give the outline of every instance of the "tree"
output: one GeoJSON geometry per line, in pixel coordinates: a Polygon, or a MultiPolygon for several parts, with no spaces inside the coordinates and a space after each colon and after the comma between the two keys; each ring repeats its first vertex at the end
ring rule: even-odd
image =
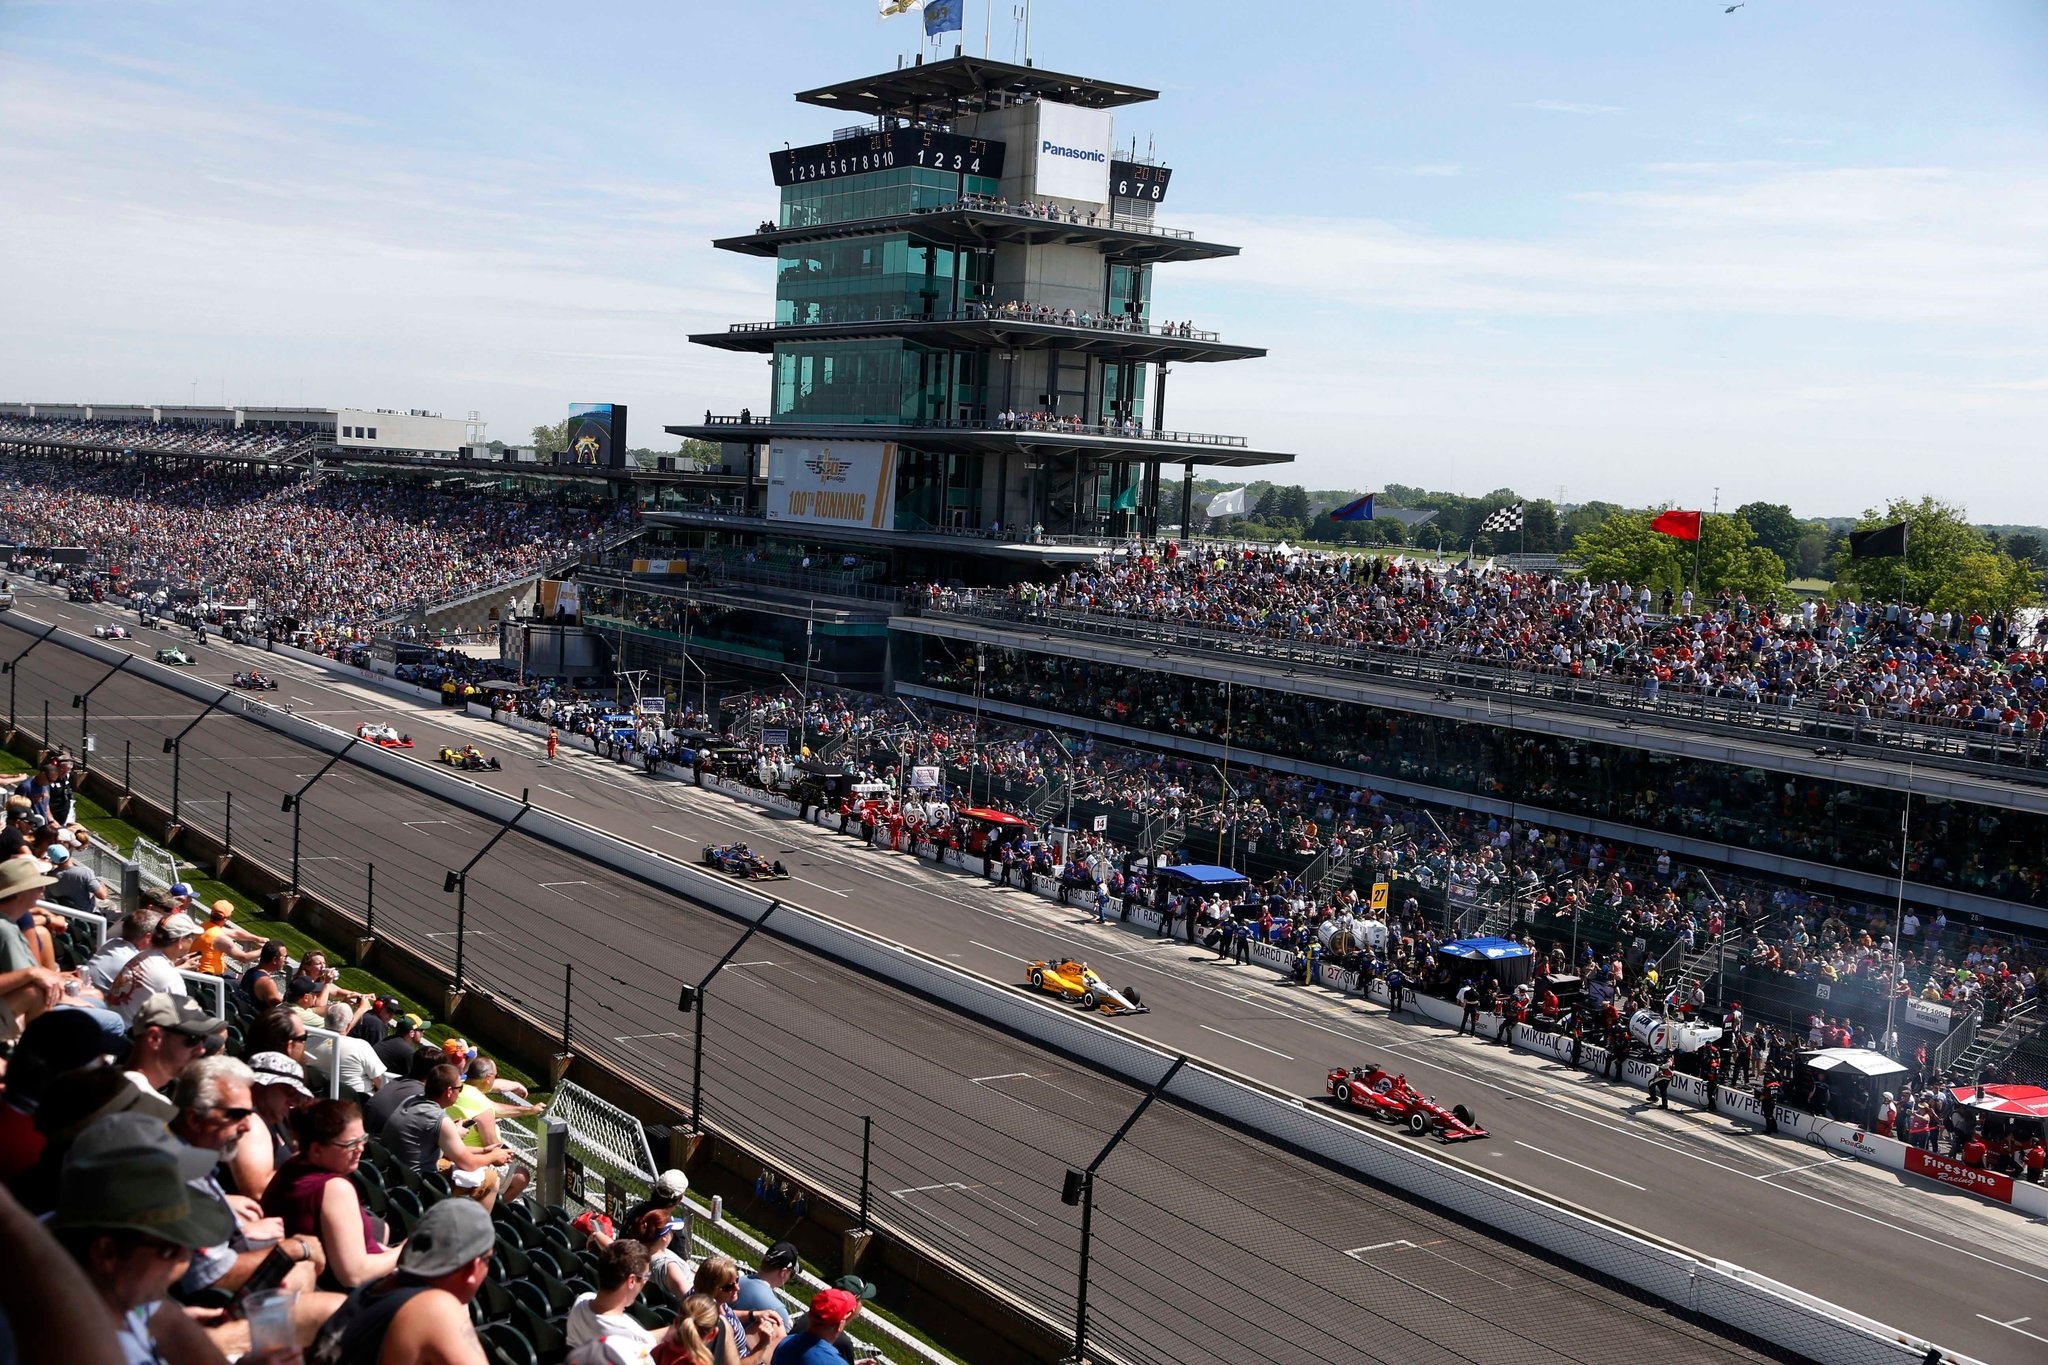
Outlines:
{"type": "Polygon", "coordinates": [[[1738,508],[1734,514],[1748,523],[1755,535],[1757,543],[1777,554],[1782,561],[1789,563],[1796,561],[1798,542],[1806,528],[1786,505],[1752,502],[1738,508]]]}
{"type": "Polygon", "coordinates": [[[1296,485],[1280,489],[1277,508],[1279,518],[1306,527],[1313,515],[1308,494],[1303,487],[1296,485]]]}
{"type": "Polygon", "coordinates": [[[2006,538],[2004,545],[2005,553],[2016,559],[2026,562],[2038,568],[2048,561],[2048,550],[2044,550],[2043,542],[2039,536],[2029,533],[2014,533],[2006,538]]]}
{"type": "Polygon", "coordinates": [[[1696,562],[1699,586],[1704,593],[1741,592],[1755,601],[1781,593],[1785,579],[1784,562],[1775,553],[1757,543],[1749,524],[1739,516],[1711,515],[1702,517],[1702,536],[1695,555],[1694,544],[1651,530],[1654,511],[1621,511],[1579,535],[1571,551],[1581,573],[1600,581],[1616,580],[1678,592],[1691,582],[1696,562]]]}
{"type": "Polygon", "coordinates": [[[1927,496],[1916,502],[1895,498],[1882,509],[1867,509],[1855,524],[1858,530],[1874,529],[1904,521],[1907,525],[1907,553],[1903,558],[1853,559],[1845,542],[1833,557],[1836,581],[1855,584],[1865,596],[1897,599],[1941,610],[2009,611],[2035,601],[2039,592],[2038,573],[2028,564],[1997,549],[1988,535],[1966,521],[1963,509],[1927,496]]]}
{"type": "Polygon", "coordinates": [[[536,426],[532,431],[532,439],[537,452],[543,457],[564,451],[568,448],[569,419],[565,418],[556,424],[536,426]]]}

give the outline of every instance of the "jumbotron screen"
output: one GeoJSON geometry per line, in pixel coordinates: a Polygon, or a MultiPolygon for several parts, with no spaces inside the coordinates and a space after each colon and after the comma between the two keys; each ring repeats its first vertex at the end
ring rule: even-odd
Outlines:
{"type": "Polygon", "coordinates": [[[566,447],[558,462],[572,465],[621,469],[627,465],[627,406],[607,404],[572,404],[569,409],[566,447]]]}

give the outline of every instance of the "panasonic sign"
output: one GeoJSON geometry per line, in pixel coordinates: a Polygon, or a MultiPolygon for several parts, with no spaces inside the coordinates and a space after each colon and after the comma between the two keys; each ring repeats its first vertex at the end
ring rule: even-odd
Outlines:
{"type": "Polygon", "coordinates": [[[1069,200],[1107,206],[1112,129],[1110,112],[1040,100],[1038,104],[1032,197],[1069,200]]]}

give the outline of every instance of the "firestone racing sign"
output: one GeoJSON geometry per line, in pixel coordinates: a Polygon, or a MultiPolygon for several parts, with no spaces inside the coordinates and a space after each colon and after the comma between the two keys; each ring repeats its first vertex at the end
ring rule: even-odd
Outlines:
{"type": "Polygon", "coordinates": [[[893,443],[873,441],[776,441],[770,445],[767,514],[768,519],[883,530],[892,529],[897,447],[893,443]]]}
{"type": "Polygon", "coordinates": [[[2007,1175],[1970,1166],[1957,1160],[1909,1146],[1905,1150],[1905,1170],[1950,1186],[1971,1191],[2010,1204],[2013,1200],[2013,1179],[2007,1175]]]}

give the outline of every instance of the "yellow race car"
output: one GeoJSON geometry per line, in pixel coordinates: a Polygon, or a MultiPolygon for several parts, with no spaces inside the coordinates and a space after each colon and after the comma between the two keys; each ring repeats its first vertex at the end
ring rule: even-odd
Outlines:
{"type": "Polygon", "coordinates": [[[1136,989],[1111,987],[1085,963],[1070,958],[1054,961],[1035,961],[1027,971],[1027,984],[1034,990],[1055,994],[1068,1001],[1078,1003],[1085,1009],[1115,1015],[1149,1012],[1148,1007],[1143,1006],[1136,989]]]}

